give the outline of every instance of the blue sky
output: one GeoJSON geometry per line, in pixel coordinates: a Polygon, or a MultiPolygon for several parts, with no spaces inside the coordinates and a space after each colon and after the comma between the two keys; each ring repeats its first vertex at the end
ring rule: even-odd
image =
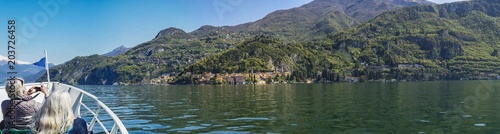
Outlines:
{"type": "MultiPolygon", "coordinates": [[[[131,47],[150,40],[161,30],[170,27],[178,27],[189,33],[203,25],[212,25],[216,26],[240,24],[257,20],[274,11],[282,9],[287,9],[300,6],[313,0],[0,0],[0,26],[5,27],[0,29],[0,44],[7,45],[7,20],[12,19],[16,20],[16,60],[35,62],[44,56],[43,49],[47,49],[49,62],[59,64],[78,56],[85,56],[93,54],[103,54],[121,45],[131,47]]],[[[450,2],[455,0],[431,0],[437,3],[450,2]]],[[[6,49],[0,49],[0,55],[7,56],[6,49]]]]}

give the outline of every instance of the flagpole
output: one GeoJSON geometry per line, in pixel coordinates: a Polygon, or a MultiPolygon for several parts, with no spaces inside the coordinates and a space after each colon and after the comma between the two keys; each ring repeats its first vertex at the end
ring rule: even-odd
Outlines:
{"type": "Polygon", "coordinates": [[[44,50],[45,56],[45,67],[47,75],[48,85],[49,87],[50,85],[50,76],[48,62],[47,52],[45,48],[44,50]]]}

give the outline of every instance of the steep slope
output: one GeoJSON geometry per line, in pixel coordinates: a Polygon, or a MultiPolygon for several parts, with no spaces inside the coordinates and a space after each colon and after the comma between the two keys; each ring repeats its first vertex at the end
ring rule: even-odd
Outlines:
{"type": "Polygon", "coordinates": [[[272,71],[271,67],[280,67],[280,61],[292,68],[284,71],[293,71],[288,80],[309,78],[313,78],[319,81],[341,81],[353,77],[359,77],[361,81],[372,80],[388,80],[393,79],[405,81],[410,80],[463,79],[492,79],[500,75],[500,37],[500,1],[490,0],[476,0],[474,1],[451,3],[447,4],[409,7],[386,12],[366,23],[339,33],[333,34],[317,42],[311,43],[280,45],[281,43],[262,37],[247,41],[228,51],[207,57],[188,67],[185,71],[196,73],[208,72],[217,73],[248,73],[251,67],[259,71],[272,71]]]}
{"type": "MultiPolygon", "coordinates": [[[[409,6],[419,4],[431,4],[425,1],[409,0],[360,0],[356,1],[344,0],[317,0],[300,7],[287,10],[276,11],[257,21],[234,26],[215,27],[211,26],[203,26],[199,29],[189,33],[177,28],[168,28],[160,31],[153,40],[140,44],[123,54],[113,57],[90,56],[86,57],[78,57],[58,67],[51,72],[52,78],[56,81],[60,81],[75,84],[99,84],[132,83],[137,84],[148,80],[166,75],[172,75],[183,71],[185,67],[196,62],[204,57],[219,53],[234,48],[236,44],[262,34],[269,35],[285,44],[298,44],[296,43],[290,43],[298,40],[321,40],[329,34],[337,32],[359,24],[383,11],[405,6],[409,6]],[[371,9],[373,5],[382,5],[371,9]],[[77,72],[75,75],[71,72],[77,72]]],[[[308,71],[307,75],[300,75],[304,77],[312,77],[315,72],[306,69],[321,70],[321,66],[314,66],[322,60],[328,60],[325,58],[314,58],[314,55],[322,54],[316,50],[321,44],[317,42],[304,44],[305,50],[300,50],[303,55],[303,59],[296,63],[289,64],[291,67],[296,66],[295,70],[303,70],[308,71]],[[316,60],[313,62],[308,60],[316,60]]],[[[329,58],[328,66],[334,63],[338,63],[338,57],[334,58],[329,58]]]]}
{"type": "Polygon", "coordinates": [[[186,71],[199,74],[206,72],[219,73],[233,73],[250,72],[252,66],[255,71],[271,71],[278,68],[282,68],[286,70],[291,70],[293,65],[292,64],[292,59],[288,55],[297,51],[292,49],[297,48],[290,45],[286,45],[277,39],[266,36],[257,36],[253,38],[245,41],[238,45],[234,48],[227,51],[210,56],[205,57],[198,62],[189,66],[186,71]]]}
{"type": "Polygon", "coordinates": [[[209,33],[214,33],[214,31],[225,31],[225,33],[242,33],[251,35],[266,34],[281,38],[282,39],[295,40],[299,39],[304,40],[308,40],[312,37],[329,33],[340,31],[367,21],[385,11],[407,6],[424,5],[432,4],[434,3],[423,0],[317,0],[299,7],[286,10],[280,10],[269,14],[262,19],[256,21],[235,26],[227,26],[221,27],[205,26],[190,33],[196,36],[205,36],[209,33]]]}
{"type": "MultiPolygon", "coordinates": [[[[452,3],[440,5],[411,7],[387,12],[364,24],[341,33],[335,35],[330,38],[334,44],[325,48],[326,49],[335,50],[331,52],[345,51],[352,55],[354,63],[375,66],[389,65],[393,67],[390,78],[410,79],[429,79],[430,76],[434,79],[479,79],[496,76],[500,73],[500,69],[499,65],[500,59],[498,52],[500,48],[499,40],[500,32],[500,2],[495,0],[475,0],[473,1],[452,3]]],[[[364,72],[358,72],[357,76],[365,75],[369,75],[365,68],[364,72]]],[[[380,79],[381,77],[371,77],[374,79],[380,79]]]]}
{"type": "MultiPolygon", "coordinates": [[[[189,66],[184,70],[183,74],[200,74],[208,72],[219,74],[245,73],[256,72],[274,72],[283,75],[287,73],[293,73],[287,79],[301,81],[310,78],[315,78],[319,72],[321,74],[324,68],[339,68],[343,66],[349,66],[349,59],[340,59],[343,58],[348,58],[337,55],[333,56],[327,54],[324,49],[320,51],[319,44],[314,44],[288,43],[284,43],[278,39],[263,35],[254,37],[239,44],[234,48],[228,50],[214,55],[208,56],[189,66]]],[[[181,79],[178,83],[188,83],[181,79]]],[[[333,72],[324,72],[330,74],[333,72]]]]}
{"type": "MultiPolygon", "coordinates": [[[[177,28],[168,28],[159,32],[157,36],[152,40],[141,44],[134,47],[124,53],[114,57],[110,57],[97,55],[77,57],[65,63],[51,69],[51,79],[55,81],[59,81],[72,84],[104,84],[108,85],[113,84],[138,84],[144,81],[159,77],[163,75],[168,75],[177,73],[189,64],[193,63],[205,56],[211,55],[222,51],[231,48],[239,39],[221,37],[217,35],[204,38],[196,38],[177,28]]],[[[37,81],[42,81],[47,78],[42,77],[37,81]]]]}
{"type": "MultiPolygon", "coordinates": [[[[96,84],[100,85],[105,84],[109,85],[112,84],[118,80],[118,71],[116,71],[116,66],[112,66],[116,59],[110,57],[98,55],[92,55],[90,56],[80,56],[73,59],[62,64],[55,66],[50,69],[50,75],[52,81],[57,81],[70,84],[96,84]]],[[[46,81],[46,74],[45,74],[36,81],[46,81]]]]}
{"type": "Polygon", "coordinates": [[[343,9],[346,14],[362,24],[367,21],[388,10],[392,10],[397,8],[404,7],[422,5],[431,5],[435,3],[424,0],[348,0],[350,1],[342,0],[317,0],[307,5],[306,4],[306,8],[312,8],[327,4],[334,3],[340,8],[343,9]]]}

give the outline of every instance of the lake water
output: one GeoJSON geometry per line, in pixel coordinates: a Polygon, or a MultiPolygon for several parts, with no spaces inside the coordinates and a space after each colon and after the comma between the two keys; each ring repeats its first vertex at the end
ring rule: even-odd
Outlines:
{"type": "MultiPolygon", "coordinates": [[[[435,82],[380,83],[347,83],[325,84],[296,84],[215,86],[209,85],[161,86],[77,86],[93,94],[106,104],[120,117],[130,133],[409,133],[500,133],[500,81],[437,81],[435,82]]],[[[111,127],[107,121],[105,125],[111,127]]],[[[89,119],[84,113],[84,118],[89,119]]]]}

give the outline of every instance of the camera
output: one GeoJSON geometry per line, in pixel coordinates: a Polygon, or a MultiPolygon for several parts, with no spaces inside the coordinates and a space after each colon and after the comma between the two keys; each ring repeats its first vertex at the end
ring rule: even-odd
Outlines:
{"type": "Polygon", "coordinates": [[[35,91],[38,91],[36,92],[41,91],[41,87],[35,87],[35,91]]]}

